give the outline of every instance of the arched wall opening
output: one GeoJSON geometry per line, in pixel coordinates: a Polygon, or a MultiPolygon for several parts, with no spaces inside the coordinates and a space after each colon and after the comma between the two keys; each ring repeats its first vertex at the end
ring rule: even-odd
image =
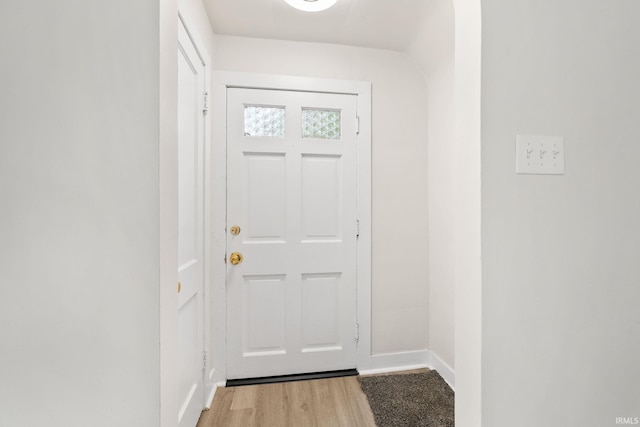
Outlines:
{"type": "MultiPolygon", "coordinates": [[[[480,0],[429,0],[424,13],[424,20],[413,42],[402,53],[350,46],[214,35],[206,20],[200,19],[198,25],[210,43],[214,61],[213,74],[218,70],[344,79],[357,79],[373,81],[373,186],[373,249],[372,366],[382,366],[398,355],[410,355],[412,360],[424,360],[424,354],[435,354],[455,375],[457,422],[463,425],[478,425],[480,421],[480,57],[480,0]],[[396,259],[404,245],[401,236],[413,236],[411,253],[418,257],[408,264],[396,259]],[[413,295],[410,305],[398,295],[413,295]],[[416,287],[416,277],[425,284],[416,287]],[[427,84],[420,83],[422,75],[427,84]]],[[[203,7],[198,0],[182,0],[181,4],[199,14],[203,7]]],[[[211,355],[219,352],[212,344],[211,355]]]]}

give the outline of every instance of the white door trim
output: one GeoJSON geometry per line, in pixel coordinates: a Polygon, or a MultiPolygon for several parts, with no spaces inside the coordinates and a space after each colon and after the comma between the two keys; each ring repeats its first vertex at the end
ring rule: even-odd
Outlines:
{"type": "Polygon", "coordinates": [[[226,267],[224,262],[226,247],[226,142],[227,138],[226,121],[227,88],[242,88],[305,91],[357,95],[358,99],[359,132],[358,140],[358,217],[360,222],[357,264],[357,316],[359,327],[359,340],[357,354],[357,370],[368,370],[371,363],[371,82],[326,79],[220,71],[215,71],[212,89],[213,136],[212,151],[212,173],[210,177],[212,185],[212,241],[211,248],[212,318],[213,359],[216,367],[214,381],[226,381],[226,317],[226,267]]]}
{"type": "MultiPolygon", "coordinates": [[[[210,306],[211,294],[210,288],[211,280],[211,256],[212,252],[210,239],[212,226],[211,220],[212,205],[210,196],[212,191],[211,180],[211,160],[212,156],[211,137],[211,110],[204,117],[204,145],[203,150],[204,172],[204,218],[203,225],[204,239],[203,243],[204,261],[204,269],[203,280],[204,284],[202,296],[203,302],[203,351],[208,352],[211,346],[211,310],[210,306]]],[[[204,79],[204,89],[211,97],[211,60],[203,42],[194,30],[195,26],[179,7],[178,14],[178,24],[182,23],[203,65],[204,79]]],[[[207,362],[203,375],[203,385],[202,408],[207,407],[209,399],[216,387],[213,378],[215,369],[214,364],[207,362]]]]}

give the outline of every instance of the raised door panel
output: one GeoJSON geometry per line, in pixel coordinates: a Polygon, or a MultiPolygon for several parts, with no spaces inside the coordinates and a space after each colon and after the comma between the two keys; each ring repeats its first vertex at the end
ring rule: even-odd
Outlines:
{"type": "Polygon", "coordinates": [[[333,351],[342,349],[340,328],[341,304],[341,274],[303,274],[302,279],[302,309],[301,313],[302,335],[302,352],[333,351]]]}
{"type": "Polygon", "coordinates": [[[287,201],[286,186],[286,159],[284,154],[278,153],[244,153],[244,166],[246,175],[245,182],[246,187],[243,192],[245,196],[244,210],[246,217],[244,221],[247,227],[244,237],[246,242],[263,242],[274,241],[281,242],[285,240],[287,214],[286,205],[287,201]]]}
{"type": "Polygon", "coordinates": [[[301,213],[302,219],[302,241],[339,240],[341,235],[342,207],[342,193],[341,189],[342,181],[341,177],[342,171],[341,156],[337,155],[332,156],[320,155],[303,155],[301,163],[302,199],[301,213]]]}
{"type": "Polygon", "coordinates": [[[285,276],[249,276],[244,278],[244,312],[243,327],[244,357],[273,355],[286,353],[285,340],[286,331],[285,327],[286,317],[286,288],[285,276]]]}

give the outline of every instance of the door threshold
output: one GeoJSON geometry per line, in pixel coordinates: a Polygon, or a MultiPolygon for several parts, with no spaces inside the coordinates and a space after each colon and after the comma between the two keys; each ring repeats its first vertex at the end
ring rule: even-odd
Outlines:
{"type": "Polygon", "coordinates": [[[251,385],[270,384],[275,383],[299,381],[322,379],[342,377],[355,376],[359,375],[357,369],[349,369],[345,370],[329,371],[322,372],[310,373],[294,374],[278,376],[240,379],[235,379],[227,380],[226,387],[233,387],[251,385]]]}

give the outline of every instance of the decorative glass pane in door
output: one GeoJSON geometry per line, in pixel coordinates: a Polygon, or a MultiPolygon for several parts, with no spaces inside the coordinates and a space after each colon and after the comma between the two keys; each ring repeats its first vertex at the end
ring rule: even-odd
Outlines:
{"type": "Polygon", "coordinates": [[[334,110],[310,109],[302,109],[302,138],[325,139],[337,140],[341,139],[341,112],[334,110]]]}
{"type": "Polygon", "coordinates": [[[254,137],[283,137],[285,126],[285,107],[250,106],[245,106],[244,115],[244,135],[254,137]]]}

